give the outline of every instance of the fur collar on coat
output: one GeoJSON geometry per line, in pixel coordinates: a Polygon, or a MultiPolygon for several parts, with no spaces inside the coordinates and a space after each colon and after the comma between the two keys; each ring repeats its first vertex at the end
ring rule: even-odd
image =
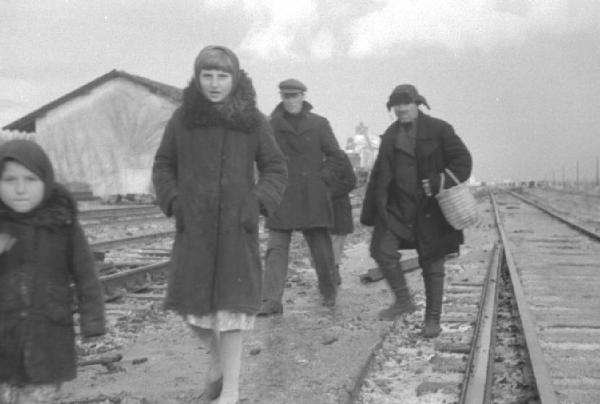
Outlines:
{"type": "Polygon", "coordinates": [[[43,227],[51,229],[56,229],[60,227],[71,225],[75,220],[77,216],[77,204],[67,189],[61,185],[55,184],[47,200],[39,207],[28,213],[18,213],[8,208],[4,203],[0,201],[0,222],[11,221],[39,227],[43,227]]]}
{"type": "Polygon", "coordinates": [[[259,126],[260,122],[259,118],[260,114],[256,105],[256,93],[250,79],[244,70],[240,70],[240,78],[237,87],[221,106],[217,107],[205,97],[196,87],[192,79],[183,91],[183,121],[185,126],[189,129],[213,126],[223,126],[230,129],[238,130],[244,132],[251,132],[259,126]]]}

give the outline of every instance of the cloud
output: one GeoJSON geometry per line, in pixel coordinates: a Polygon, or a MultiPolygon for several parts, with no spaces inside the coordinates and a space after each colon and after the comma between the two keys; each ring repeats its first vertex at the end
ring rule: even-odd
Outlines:
{"type": "Polygon", "coordinates": [[[324,60],[328,59],[332,57],[334,51],[335,41],[333,34],[330,29],[324,28],[319,31],[310,44],[310,53],[314,59],[320,60],[324,60]]]}
{"type": "Polygon", "coordinates": [[[297,0],[293,2],[288,2],[277,0],[244,0],[243,3],[249,19],[252,23],[251,29],[241,44],[242,49],[264,58],[276,56],[292,57],[299,56],[294,49],[298,42],[305,40],[310,34],[311,28],[318,19],[316,0],[297,0]]]}
{"type": "Polygon", "coordinates": [[[251,55],[264,59],[287,58],[311,58],[317,60],[325,60],[334,56],[347,55],[353,57],[363,57],[388,51],[403,52],[415,47],[424,46],[444,47],[457,54],[472,47],[485,50],[508,44],[514,46],[538,33],[559,35],[596,26],[600,15],[600,3],[583,0],[408,0],[297,0],[293,2],[277,0],[205,0],[205,6],[210,10],[231,10],[233,6],[243,11],[247,18],[248,30],[240,45],[240,49],[251,55]]]}
{"type": "Polygon", "coordinates": [[[442,2],[435,0],[422,0],[417,2],[410,0],[378,0],[379,8],[355,20],[348,30],[352,42],[348,50],[349,56],[362,57],[396,48],[402,51],[416,46],[427,45],[441,46],[457,53],[469,47],[485,49],[501,44],[509,43],[513,45],[518,44],[530,35],[541,33],[559,34],[592,27],[599,16],[600,7],[592,2],[561,0],[447,0],[442,2]]]}

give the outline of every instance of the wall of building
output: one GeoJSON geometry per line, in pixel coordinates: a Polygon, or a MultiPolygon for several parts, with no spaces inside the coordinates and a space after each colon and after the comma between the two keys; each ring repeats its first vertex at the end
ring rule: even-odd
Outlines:
{"type": "Polygon", "coordinates": [[[47,151],[54,163],[58,180],[65,183],[74,182],[84,182],[89,184],[94,194],[98,196],[133,193],[151,193],[151,168],[154,154],[158,146],[167,122],[177,105],[174,101],[153,94],[145,87],[122,78],[118,78],[105,83],[89,92],[54,109],[36,121],[36,139],[47,151]]]}

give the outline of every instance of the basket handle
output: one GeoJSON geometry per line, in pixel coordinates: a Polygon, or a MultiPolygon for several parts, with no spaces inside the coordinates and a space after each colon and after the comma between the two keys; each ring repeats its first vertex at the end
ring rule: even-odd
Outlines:
{"type": "MultiPolygon", "coordinates": [[[[444,170],[454,181],[458,186],[461,183],[453,173],[452,171],[447,168],[444,169],[444,170]]],[[[440,190],[441,189],[443,189],[444,182],[445,176],[442,175],[441,186],[440,190]]]]}

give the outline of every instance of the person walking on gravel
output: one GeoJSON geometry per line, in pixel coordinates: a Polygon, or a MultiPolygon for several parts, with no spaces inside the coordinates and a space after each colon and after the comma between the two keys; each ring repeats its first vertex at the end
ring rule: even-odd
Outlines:
{"type": "Polygon", "coordinates": [[[392,320],[405,313],[413,313],[416,309],[400,265],[400,249],[416,249],[424,280],[426,304],[422,335],[429,338],[439,335],[443,293],[444,263],[446,255],[459,252],[459,246],[464,241],[462,232],[454,229],[444,218],[435,196],[439,191],[442,175],[447,188],[454,184],[444,171],[449,168],[462,183],[471,176],[472,161],[470,153],[451,125],[444,121],[425,114],[419,109],[420,104],[430,108],[426,100],[413,85],[403,84],[394,88],[387,103],[388,110],[392,109],[398,119],[383,133],[378,155],[368,182],[360,220],[363,225],[374,226],[369,253],[379,266],[395,297],[395,303],[378,314],[382,320],[392,320]]]}
{"type": "Polygon", "coordinates": [[[0,404],[57,403],[60,385],[75,378],[77,373],[76,338],[74,323],[74,303],[76,298],[80,333],[84,342],[93,342],[106,331],[103,294],[90,247],[77,217],[77,204],[67,189],[55,181],[53,168],[49,157],[37,143],[23,139],[14,139],[0,145],[0,404]]]}
{"type": "Polygon", "coordinates": [[[218,404],[233,404],[239,401],[239,378],[242,350],[242,330],[251,330],[261,303],[262,274],[258,243],[259,213],[272,214],[281,200],[287,180],[286,162],[274,138],[266,117],[257,108],[255,91],[249,77],[239,66],[238,57],[229,49],[222,46],[208,46],[199,53],[194,63],[192,79],[183,94],[183,105],[176,110],[168,122],[160,145],[156,153],[152,172],[158,203],[167,216],[175,216],[176,230],[165,307],[180,314],[210,351],[210,362],[203,397],[210,400],[218,399],[218,404]]]}
{"type": "Polygon", "coordinates": [[[302,231],[310,250],[317,274],[319,290],[325,307],[335,307],[337,290],[334,277],[334,259],[329,229],[333,226],[333,212],[329,192],[322,176],[324,159],[341,159],[341,151],[327,119],[312,112],[312,105],[305,100],[306,85],[295,79],[283,80],[279,85],[281,100],[271,115],[270,121],[278,144],[287,158],[289,174],[289,181],[282,202],[275,212],[266,219],[266,226],[269,230],[269,235],[265,263],[263,302],[259,315],[265,316],[283,313],[282,303],[288,268],[289,249],[292,231],[302,231]]]}

